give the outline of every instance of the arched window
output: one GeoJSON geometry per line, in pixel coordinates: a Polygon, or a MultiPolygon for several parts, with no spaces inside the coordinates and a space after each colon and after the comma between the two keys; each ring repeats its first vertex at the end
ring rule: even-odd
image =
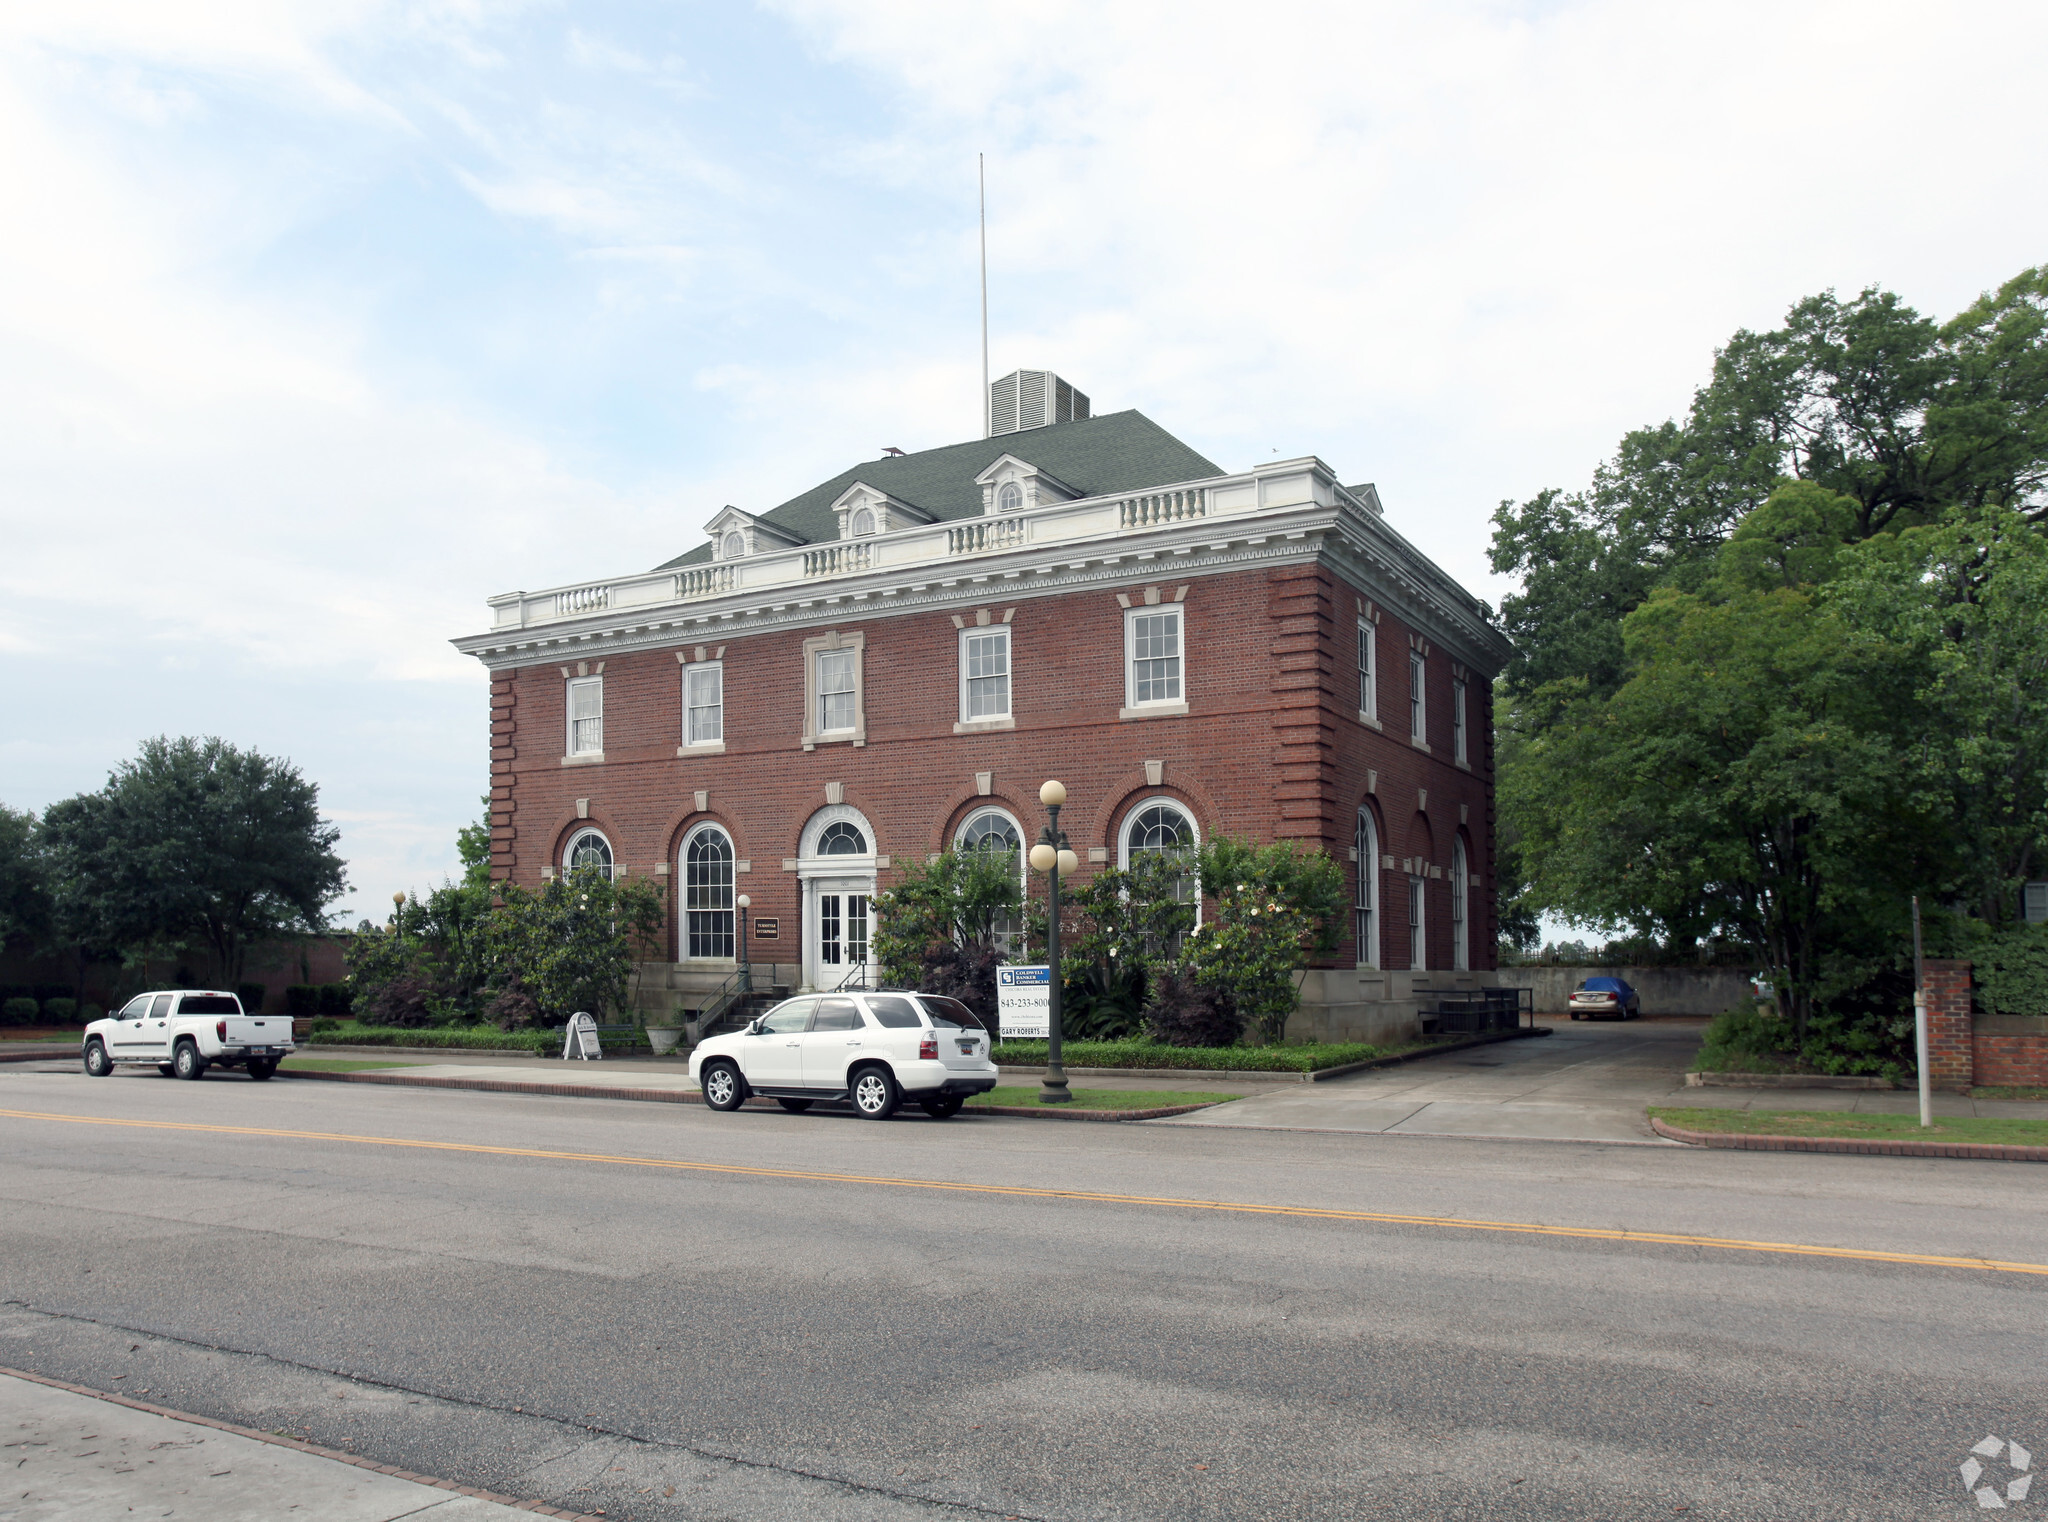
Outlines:
{"type": "Polygon", "coordinates": [[[569,842],[563,857],[565,874],[571,874],[587,868],[599,871],[608,879],[614,877],[614,861],[612,849],[606,837],[595,829],[585,829],[576,834],[569,842]]]}
{"type": "Polygon", "coordinates": [[[745,553],[745,539],[739,531],[731,531],[726,534],[723,541],[723,556],[727,559],[734,559],[743,557],[745,553]]]}
{"type": "Polygon", "coordinates": [[[1377,968],[1380,964],[1377,909],[1379,873],[1379,848],[1376,823],[1369,809],[1361,806],[1357,812],[1354,839],[1356,857],[1355,926],[1358,966],[1377,968]]]}
{"type": "Polygon", "coordinates": [[[817,851],[818,856],[853,855],[858,856],[868,854],[869,848],[865,837],[857,826],[843,820],[830,823],[818,838],[817,851]]]}
{"type": "Polygon", "coordinates": [[[1451,871],[1452,875],[1451,896],[1452,963],[1454,970],[1468,970],[1470,965],[1468,938],[1468,867],[1466,850],[1462,836],[1453,840],[1451,871]]]}
{"type": "Polygon", "coordinates": [[[1174,896],[1178,901],[1195,905],[1196,923],[1200,922],[1199,878],[1192,869],[1194,855],[1200,841],[1192,818],[1178,805],[1168,800],[1153,799],[1140,804],[1127,816],[1120,840],[1120,864],[1128,869],[1137,858],[1150,854],[1181,856],[1189,861],[1190,871],[1175,880],[1174,896]]]}
{"type": "Polygon", "coordinates": [[[876,530],[876,516],[870,508],[862,507],[853,514],[851,521],[851,534],[855,536],[872,535],[876,530]]]}
{"type": "MultiPolygon", "coordinates": [[[[957,833],[955,843],[957,850],[1006,853],[1013,856],[1021,892],[1028,892],[1027,866],[1019,826],[1008,814],[996,809],[984,809],[970,816],[957,833]]],[[[993,919],[989,926],[992,942],[1007,955],[1013,950],[1022,927],[1021,916],[1009,915],[993,919]]]]}
{"type": "Polygon", "coordinates": [[[684,956],[689,959],[729,959],[735,956],[734,913],[734,851],[727,833],[715,826],[701,826],[687,838],[682,853],[684,896],[684,956]]]}
{"type": "Polygon", "coordinates": [[[1023,504],[1023,493],[1021,487],[1015,482],[1006,482],[997,491],[997,506],[999,511],[1012,512],[1020,510],[1023,504]]]}

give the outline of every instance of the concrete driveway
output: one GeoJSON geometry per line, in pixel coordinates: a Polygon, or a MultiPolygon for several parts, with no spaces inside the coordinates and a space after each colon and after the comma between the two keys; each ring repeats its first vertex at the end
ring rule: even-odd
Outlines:
{"type": "Polygon", "coordinates": [[[1619,1022],[1573,1022],[1567,1019],[1538,1020],[1552,1032],[1548,1037],[1500,1043],[1346,1078],[1256,1095],[1219,1108],[1147,1124],[1243,1127],[1415,1135],[1550,1139],[1674,1145],[1650,1132],[1644,1111],[1651,1103],[1686,1103],[1683,1077],[1708,1022],[1703,1018],[1667,1018],[1619,1022]]]}

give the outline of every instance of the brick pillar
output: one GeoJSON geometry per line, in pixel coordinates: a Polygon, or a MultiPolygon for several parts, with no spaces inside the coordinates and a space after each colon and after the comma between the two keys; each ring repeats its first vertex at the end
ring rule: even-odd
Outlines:
{"type": "Polygon", "coordinates": [[[1923,963],[1927,994],[1930,1081],[1933,1087],[1968,1091],[1974,1084],[1974,1050],[1970,962],[1929,959],[1923,963]]]}

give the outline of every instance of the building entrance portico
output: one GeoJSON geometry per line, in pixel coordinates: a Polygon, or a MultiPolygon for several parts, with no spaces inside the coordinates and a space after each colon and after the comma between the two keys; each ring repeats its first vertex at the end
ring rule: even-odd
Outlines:
{"type": "Polygon", "coordinates": [[[833,804],[821,810],[807,822],[801,835],[797,868],[802,891],[803,985],[814,990],[839,987],[850,978],[857,983],[865,981],[872,965],[873,902],[877,868],[875,835],[869,820],[849,804],[833,804]]]}

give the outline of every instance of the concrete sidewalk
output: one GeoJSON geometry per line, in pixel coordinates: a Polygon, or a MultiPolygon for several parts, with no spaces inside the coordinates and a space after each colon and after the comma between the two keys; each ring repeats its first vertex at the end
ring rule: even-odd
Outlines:
{"type": "Polygon", "coordinates": [[[499,1522],[534,1514],[571,1519],[582,1514],[487,1495],[282,1439],[251,1434],[197,1418],[175,1416],[13,1375],[0,1375],[0,1451],[7,1483],[0,1515],[17,1522],[101,1522],[108,1517],[177,1518],[198,1522],[266,1522],[290,1518],[335,1522],[499,1522]]]}

